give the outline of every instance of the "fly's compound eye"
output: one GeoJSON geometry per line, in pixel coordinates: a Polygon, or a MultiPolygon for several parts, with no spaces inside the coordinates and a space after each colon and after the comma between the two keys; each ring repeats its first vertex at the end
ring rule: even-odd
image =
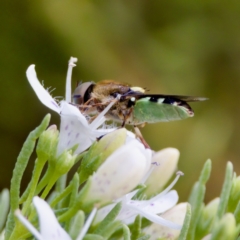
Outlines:
{"type": "Polygon", "coordinates": [[[88,101],[91,97],[91,93],[94,85],[95,84],[91,82],[87,82],[79,85],[77,87],[73,93],[72,100],[74,104],[78,104],[79,105],[83,104],[88,101]]]}

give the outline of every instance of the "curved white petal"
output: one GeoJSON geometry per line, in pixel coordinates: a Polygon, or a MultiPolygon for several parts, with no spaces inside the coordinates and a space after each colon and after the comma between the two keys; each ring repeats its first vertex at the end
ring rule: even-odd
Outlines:
{"type": "Polygon", "coordinates": [[[47,202],[46,202],[42,199],[38,197],[34,197],[33,199],[33,203],[37,211],[39,220],[40,230],[41,236],[46,240],[55,240],[53,239],[60,240],[71,240],[71,238],[70,237],[60,225],[57,220],[52,210],[48,204],[47,202]]]}
{"type": "Polygon", "coordinates": [[[76,107],[70,104],[65,101],[61,101],[61,112],[60,114],[61,118],[60,131],[58,148],[57,155],[59,155],[65,150],[71,148],[77,144],[78,144],[78,147],[75,153],[77,154],[87,149],[96,139],[96,137],[94,137],[93,133],[89,127],[86,119],[76,107]]]}
{"type": "Polygon", "coordinates": [[[47,90],[45,90],[43,86],[40,83],[37,77],[35,69],[35,65],[30,65],[28,69],[27,70],[26,74],[29,82],[39,99],[43,104],[54,111],[58,113],[60,112],[60,108],[56,102],[52,97],[47,90]]]}
{"type": "MultiPolygon", "coordinates": [[[[143,209],[151,213],[158,214],[165,212],[176,205],[178,201],[178,196],[177,191],[173,190],[167,193],[163,196],[162,196],[158,199],[154,198],[155,200],[154,202],[150,200],[146,201],[148,202],[148,205],[143,209]]],[[[141,208],[141,205],[140,206],[141,208]]]]}

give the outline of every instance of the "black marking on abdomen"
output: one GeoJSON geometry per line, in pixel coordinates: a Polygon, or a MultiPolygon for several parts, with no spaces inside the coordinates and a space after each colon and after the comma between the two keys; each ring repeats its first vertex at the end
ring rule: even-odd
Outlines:
{"type": "Polygon", "coordinates": [[[148,101],[153,102],[158,102],[159,97],[155,96],[150,97],[150,100],[148,101]]]}

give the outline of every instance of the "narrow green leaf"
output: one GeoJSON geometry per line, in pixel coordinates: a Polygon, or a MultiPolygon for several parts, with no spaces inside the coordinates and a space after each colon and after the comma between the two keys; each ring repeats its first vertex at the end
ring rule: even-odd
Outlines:
{"type": "Polygon", "coordinates": [[[209,179],[211,172],[211,170],[212,164],[210,159],[208,159],[205,163],[202,170],[199,178],[199,182],[204,185],[206,184],[209,179]]]}
{"type": "Polygon", "coordinates": [[[187,239],[187,234],[189,229],[191,218],[191,208],[190,204],[187,204],[187,209],[184,221],[183,226],[181,230],[180,235],[178,239],[179,240],[183,240],[187,239]]]}
{"type": "Polygon", "coordinates": [[[75,216],[71,222],[70,229],[69,228],[69,233],[72,239],[76,239],[80,232],[84,224],[85,215],[83,211],[82,212],[81,210],[77,212],[75,216]]]}
{"type": "Polygon", "coordinates": [[[142,226],[141,222],[142,223],[140,215],[138,215],[135,219],[135,220],[131,229],[132,236],[132,240],[138,239],[140,237],[141,231],[141,224],[142,226]]]}
{"type": "Polygon", "coordinates": [[[16,162],[15,167],[13,171],[13,175],[11,180],[10,195],[10,203],[11,211],[9,215],[8,216],[5,233],[5,239],[8,240],[10,236],[15,224],[14,221],[14,216],[13,212],[17,209],[19,208],[19,201],[20,187],[23,174],[25,170],[30,157],[34,149],[36,140],[47,127],[49,123],[51,115],[47,114],[39,126],[29,134],[25,142],[24,143],[16,162]]]}
{"type": "Polygon", "coordinates": [[[115,221],[109,224],[108,225],[105,229],[105,230],[101,235],[105,238],[103,239],[107,239],[116,231],[122,226],[122,222],[120,221],[115,221]]]}
{"type": "Polygon", "coordinates": [[[216,216],[217,216],[218,219],[221,219],[224,214],[226,210],[230,194],[232,184],[233,172],[233,166],[231,162],[228,162],[227,165],[226,169],[225,178],[221,193],[220,198],[220,200],[216,216]]]}
{"type": "Polygon", "coordinates": [[[59,222],[63,222],[68,220],[73,217],[78,210],[85,208],[84,211],[92,209],[93,202],[86,202],[85,199],[87,195],[91,185],[92,179],[93,178],[89,177],[87,182],[83,188],[81,190],[77,197],[75,204],[66,212],[63,215],[59,216],[58,220],[59,222]]]}
{"type": "Polygon", "coordinates": [[[131,234],[130,230],[127,225],[124,224],[122,225],[123,229],[123,239],[126,240],[131,240],[131,234]]]}
{"type": "Polygon", "coordinates": [[[104,236],[103,235],[103,234],[106,230],[108,228],[109,224],[113,224],[112,223],[115,219],[119,213],[121,209],[121,202],[120,202],[118,203],[114,206],[114,207],[102,221],[98,226],[93,233],[96,234],[104,236]]]}
{"type": "Polygon", "coordinates": [[[52,208],[56,206],[60,201],[71,193],[73,186],[72,184],[69,184],[67,188],[63,189],[65,190],[59,194],[52,200],[50,204],[52,208]]]}
{"type": "Polygon", "coordinates": [[[197,224],[198,221],[200,216],[204,197],[206,188],[205,185],[204,185],[199,182],[195,183],[195,184],[190,197],[190,202],[192,209],[192,213],[190,225],[188,232],[187,239],[190,240],[194,240],[195,238],[195,232],[197,224]]]}

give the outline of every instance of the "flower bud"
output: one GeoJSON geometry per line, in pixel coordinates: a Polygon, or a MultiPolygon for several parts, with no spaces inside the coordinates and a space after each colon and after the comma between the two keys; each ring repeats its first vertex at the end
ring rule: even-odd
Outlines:
{"type": "Polygon", "coordinates": [[[155,194],[160,192],[165,185],[170,179],[176,170],[179,157],[180,154],[178,150],[174,148],[167,148],[158,152],[153,155],[152,161],[154,168],[151,174],[145,183],[147,187],[145,193],[149,196],[155,195],[155,194]]]}
{"type": "Polygon", "coordinates": [[[133,140],[125,145],[121,147],[116,151],[104,162],[93,176],[88,196],[88,199],[97,199],[101,203],[105,203],[109,201],[114,200],[124,195],[129,192],[137,186],[150,167],[151,155],[151,150],[144,148],[141,143],[137,140],[133,140]]]}
{"type": "MultiPolygon", "coordinates": [[[[151,239],[178,239],[179,233],[180,235],[180,230],[171,229],[171,228],[164,226],[158,225],[160,224],[153,223],[148,227],[144,229],[144,233],[149,234],[151,237],[151,239]],[[168,237],[171,236],[171,238],[168,237]]],[[[180,203],[166,212],[162,214],[161,213],[161,217],[165,219],[180,225],[184,225],[183,224],[187,209],[187,203],[180,203]]]]}
{"type": "Polygon", "coordinates": [[[231,213],[226,213],[222,218],[215,226],[215,227],[212,232],[212,236],[211,239],[215,240],[235,240],[236,238],[237,228],[235,219],[233,214],[231,213]]]}
{"type": "Polygon", "coordinates": [[[42,159],[46,161],[47,160],[53,156],[55,155],[58,142],[58,139],[59,133],[57,129],[56,125],[52,125],[40,135],[36,150],[38,158],[41,160],[42,159]]]}
{"type": "Polygon", "coordinates": [[[65,150],[56,160],[56,162],[55,171],[59,173],[59,175],[62,175],[68,172],[71,168],[74,165],[75,161],[77,155],[72,155],[72,150],[67,151],[65,150]]]}
{"type": "Polygon", "coordinates": [[[115,151],[125,143],[127,134],[127,130],[125,128],[121,128],[106,135],[93,145],[88,152],[84,157],[81,164],[80,177],[81,182],[83,182],[98,169],[99,166],[115,151]]]}
{"type": "Polygon", "coordinates": [[[196,231],[198,235],[199,236],[203,236],[207,234],[210,230],[211,229],[215,219],[217,210],[220,200],[219,198],[216,198],[210,202],[204,207],[200,217],[199,222],[198,222],[196,231]]]}

